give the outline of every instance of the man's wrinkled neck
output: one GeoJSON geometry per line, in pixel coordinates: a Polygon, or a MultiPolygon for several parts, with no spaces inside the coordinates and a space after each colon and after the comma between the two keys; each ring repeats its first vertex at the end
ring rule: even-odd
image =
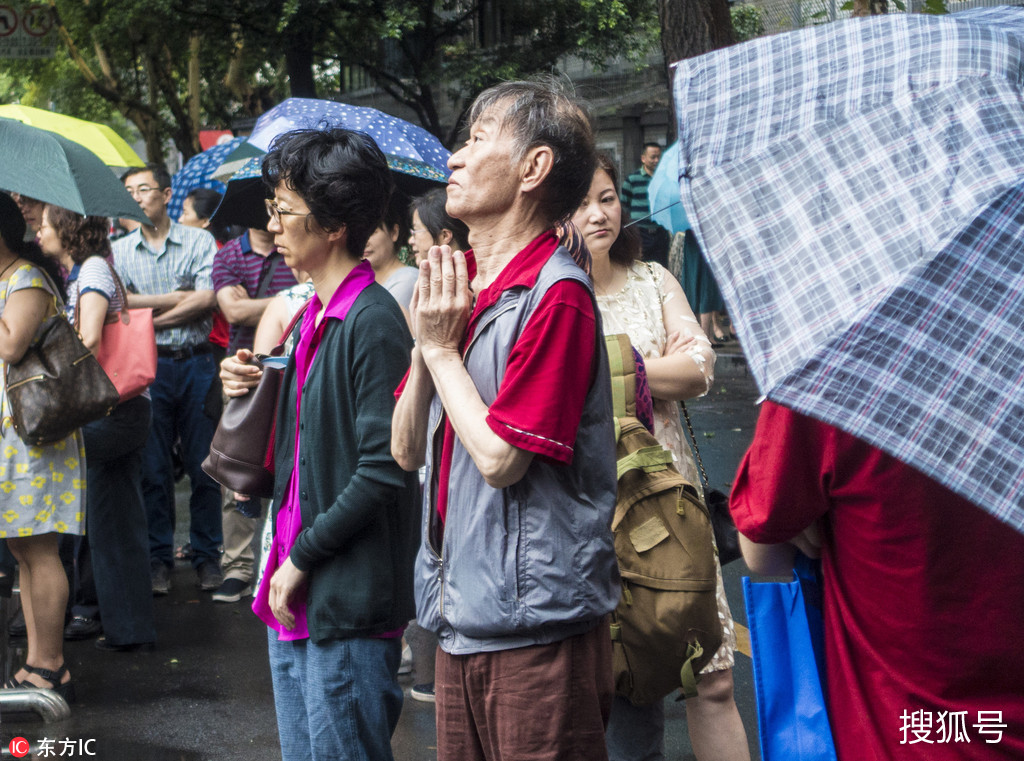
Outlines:
{"type": "Polygon", "coordinates": [[[542,214],[538,204],[518,204],[513,210],[493,220],[483,220],[477,225],[470,224],[469,239],[477,267],[476,276],[471,284],[473,291],[477,293],[491,284],[512,260],[521,251],[542,233],[551,228],[553,224],[546,214],[542,214]]]}

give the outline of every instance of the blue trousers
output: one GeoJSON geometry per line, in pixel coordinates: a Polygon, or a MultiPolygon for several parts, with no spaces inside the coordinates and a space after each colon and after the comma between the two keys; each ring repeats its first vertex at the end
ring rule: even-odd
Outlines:
{"type": "Polygon", "coordinates": [[[307,640],[280,642],[276,631],[269,629],[269,655],[282,755],[287,761],[393,761],[390,741],[401,711],[404,696],[396,678],[401,655],[401,638],[385,639],[358,638],[328,641],[317,645],[307,640]]]}
{"type": "Polygon", "coordinates": [[[109,416],[83,426],[87,467],[86,536],[79,539],[88,541],[95,593],[106,636],[114,645],[153,642],[156,638],[151,587],[146,515],[143,505],[141,489],[142,452],[148,439],[151,412],[149,399],[137,397],[120,404],[109,416]]]}
{"type": "Polygon", "coordinates": [[[220,388],[214,386],[217,376],[217,367],[213,354],[205,353],[182,359],[159,358],[156,379],[150,388],[152,399],[152,424],[143,457],[142,487],[148,525],[151,563],[161,563],[172,568],[175,520],[174,479],[172,451],[176,439],[180,438],[186,471],[191,482],[190,513],[190,535],[193,568],[211,560],[219,563],[219,548],[222,541],[220,486],[201,470],[201,464],[208,454],[219,416],[220,388]],[[216,397],[216,409],[212,409],[211,397],[216,397]]]}
{"type": "Polygon", "coordinates": [[[634,706],[628,699],[615,695],[606,734],[609,761],[664,761],[664,701],[659,701],[651,705],[640,707],[634,706]]]}

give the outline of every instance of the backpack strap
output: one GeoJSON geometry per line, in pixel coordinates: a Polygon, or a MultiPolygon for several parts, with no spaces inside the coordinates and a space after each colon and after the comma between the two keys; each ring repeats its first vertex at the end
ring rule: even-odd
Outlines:
{"type": "Polygon", "coordinates": [[[631,470],[638,469],[648,473],[664,470],[673,463],[672,453],[659,445],[640,448],[629,454],[624,456],[617,461],[617,479],[621,479],[623,475],[631,470]]]}
{"type": "MultiPolygon", "coordinates": [[[[611,377],[613,412],[616,419],[635,416],[636,379],[635,377],[636,367],[631,344],[627,334],[616,334],[605,337],[611,377]]],[[[618,424],[615,431],[618,435],[618,424]]]]}

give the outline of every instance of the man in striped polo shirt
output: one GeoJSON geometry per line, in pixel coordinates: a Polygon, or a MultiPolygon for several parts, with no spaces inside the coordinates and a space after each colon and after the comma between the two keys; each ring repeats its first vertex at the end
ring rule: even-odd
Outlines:
{"type": "Polygon", "coordinates": [[[641,157],[641,167],[635,172],[629,175],[622,186],[620,200],[632,220],[644,220],[636,223],[641,236],[642,255],[645,260],[658,262],[667,268],[670,238],[666,229],[647,218],[652,210],[649,205],[648,186],[661,157],[661,146],[655,142],[645,143],[641,157]]]}
{"type": "Polygon", "coordinates": [[[185,466],[191,482],[190,531],[193,564],[201,589],[211,591],[222,585],[219,550],[222,539],[219,485],[201,470],[201,463],[208,454],[220,413],[221,395],[217,366],[208,337],[216,302],[211,275],[216,243],[209,231],[173,223],[166,212],[171,195],[171,178],[163,166],[151,164],[143,168],[131,169],[122,177],[126,188],[151,221],[113,243],[115,266],[128,291],[129,308],[154,308],[158,362],[157,377],[150,388],[153,416],[149,437],[143,456],[142,487],[148,522],[153,593],[159,595],[168,594],[174,560],[175,488],[171,449],[180,436],[185,466]]]}
{"type": "MultiPolygon", "coordinates": [[[[234,355],[239,348],[252,349],[256,327],[274,295],[297,284],[295,278],[274,244],[274,236],[265,229],[249,228],[243,235],[226,243],[217,253],[214,259],[212,276],[218,304],[230,325],[228,355],[234,355]]],[[[211,597],[215,602],[234,603],[252,594],[255,558],[252,540],[261,523],[262,501],[258,498],[236,499],[234,490],[224,489],[222,501],[222,527],[224,542],[222,561],[224,581],[211,597]]]]}

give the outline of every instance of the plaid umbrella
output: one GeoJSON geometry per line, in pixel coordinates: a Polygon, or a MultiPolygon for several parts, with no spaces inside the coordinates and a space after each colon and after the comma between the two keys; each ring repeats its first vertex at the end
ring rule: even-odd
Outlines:
{"type": "Polygon", "coordinates": [[[838,427],[905,461],[1024,533],[1024,119],[1020,76],[1024,60],[1024,9],[990,8],[945,16],[897,15],[852,20],[762,39],[676,64],[675,92],[680,126],[682,198],[695,232],[717,278],[759,387],[769,398],[838,427]]]}
{"type": "Polygon", "coordinates": [[[223,194],[225,190],[225,184],[213,178],[214,172],[226,158],[231,153],[244,141],[244,137],[236,137],[223,143],[214,146],[192,157],[172,178],[172,196],[168,206],[168,213],[171,219],[178,220],[183,210],[183,202],[188,193],[197,188],[212,188],[223,194]]]}

